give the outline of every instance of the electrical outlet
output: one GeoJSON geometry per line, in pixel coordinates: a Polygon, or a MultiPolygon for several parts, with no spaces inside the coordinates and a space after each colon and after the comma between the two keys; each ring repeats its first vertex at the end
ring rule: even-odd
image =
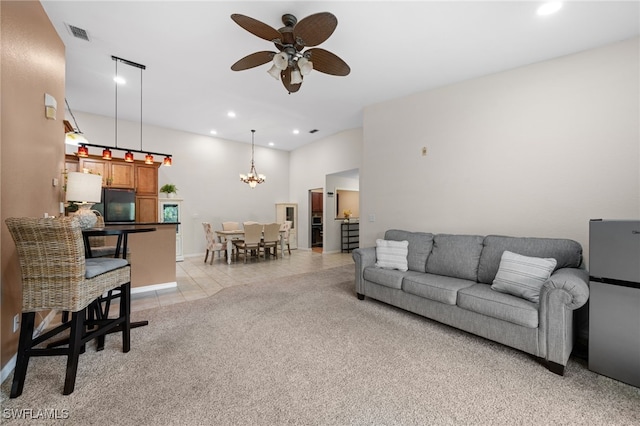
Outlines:
{"type": "Polygon", "coordinates": [[[16,314],[13,319],[13,333],[17,332],[19,328],[20,324],[20,314],[16,314]]]}

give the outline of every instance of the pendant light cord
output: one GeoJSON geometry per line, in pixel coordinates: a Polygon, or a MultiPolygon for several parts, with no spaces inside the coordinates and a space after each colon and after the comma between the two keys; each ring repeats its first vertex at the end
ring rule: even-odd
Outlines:
{"type": "Polygon", "coordinates": [[[117,142],[118,138],[118,84],[117,80],[118,74],[118,62],[116,59],[115,64],[115,75],[114,79],[116,79],[115,82],[115,148],[119,147],[118,146],[117,142]]]}
{"type": "Polygon", "coordinates": [[[144,69],[140,68],[140,148],[141,152],[143,150],[142,145],[143,130],[142,127],[142,120],[143,114],[142,116],[143,107],[143,103],[142,99],[143,90],[142,85],[143,87],[143,70],[144,69]]]}
{"type": "Polygon", "coordinates": [[[70,107],[66,98],[65,96],[65,103],[72,117],[78,133],[82,133],[81,130],[80,130],[75,117],[70,107]]]}

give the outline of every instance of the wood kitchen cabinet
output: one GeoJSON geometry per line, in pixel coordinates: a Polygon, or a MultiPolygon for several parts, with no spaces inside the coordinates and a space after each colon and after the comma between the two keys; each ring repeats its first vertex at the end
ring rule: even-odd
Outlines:
{"type": "Polygon", "coordinates": [[[323,193],[321,192],[313,192],[311,193],[312,199],[312,213],[322,213],[323,211],[323,193]]]}
{"type": "Polygon", "coordinates": [[[137,160],[132,163],[126,162],[122,159],[103,160],[100,156],[91,156],[84,158],[79,158],[73,155],[67,155],[65,159],[65,166],[68,171],[81,171],[85,169],[94,174],[102,175],[102,185],[107,188],[132,189],[136,190],[136,222],[157,222],[158,190],[158,169],[161,163],[146,164],[142,161],[137,160]]]}
{"type": "Polygon", "coordinates": [[[136,222],[157,222],[158,198],[157,196],[140,196],[136,195],[136,205],[135,209],[136,215],[136,222]]]}
{"type": "Polygon", "coordinates": [[[94,174],[100,174],[103,180],[102,185],[106,187],[128,189],[135,189],[134,168],[134,163],[120,162],[116,160],[105,160],[89,157],[79,159],[79,170],[87,169],[94,174]]]}
{"type": "Polygon", "coordinates": [[[158,187],[157,170],[160,163],[150,165],[144,164],[135,164],[135,172],[136,194],[139,195],[153,195],[157,197],[158,191],[158,187]]]}

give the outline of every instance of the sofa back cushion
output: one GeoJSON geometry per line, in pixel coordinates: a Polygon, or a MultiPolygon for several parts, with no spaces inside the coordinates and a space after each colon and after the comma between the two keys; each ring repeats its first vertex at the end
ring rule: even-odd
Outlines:
{"type": "Polygon", "coordinates": [[[426,267],[427,259],[432,250],[433,242],[433,233],[412,232],[392,229],[385,232],[385,240],[404,241],[409,241],[407,260],[409,270],[419,272],[426,272],[426,267]]]}
{"type": "Polygon", "coordinates": [[[476,281],[479,261],[483,246],[484,237],[475,235],[460,235],[438,234],[434,236],[432,252],[427,261],[427,265],[426,272],[434,274],[476,281]]]}
{"type": "Polygon", "coordinates": [[[505,236],[489,235],[484,238],[484,247],[481,254],[478,269],[478,281],[482,283],[491,284],[495,278],[499,268],[501,258],[504,251],[508,251],[525,256],[544,258],[554,258],[557,262],[555,269],[570,267],[580,267],[582,260],[582,248],[580,244],[575,241],[567,239],[538,238],[526,237],[509,237],[505,236]]]}

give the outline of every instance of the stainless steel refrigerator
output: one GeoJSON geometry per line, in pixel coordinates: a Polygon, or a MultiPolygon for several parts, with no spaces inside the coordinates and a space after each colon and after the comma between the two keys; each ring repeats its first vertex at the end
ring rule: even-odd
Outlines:
{"type": "Polygon", "coordinates": [[[590,285],[589,314],[589,369],[598,373],[635,386],[640,387],[640,220],[591,220],[589,226],[589,263],[590,285]]]}

